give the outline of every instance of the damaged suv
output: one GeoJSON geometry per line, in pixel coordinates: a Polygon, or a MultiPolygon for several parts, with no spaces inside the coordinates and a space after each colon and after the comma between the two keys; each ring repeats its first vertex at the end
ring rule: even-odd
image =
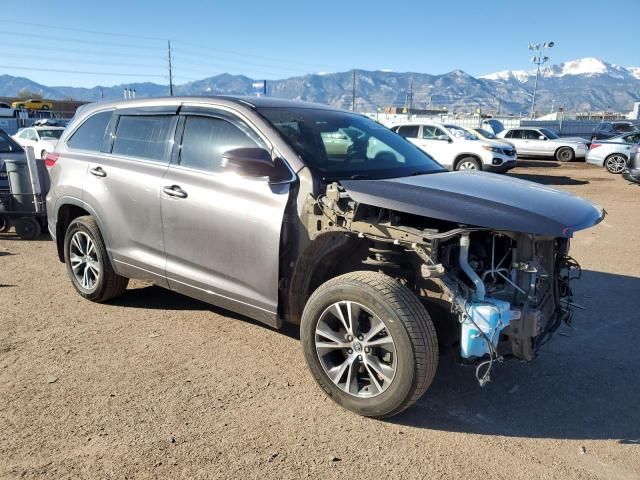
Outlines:
{"type": "Polygon", "coordinates": [[[389,417],[412,405],[429,387],[436,371],[439,350],[452,348],[461,361],[476,364],[479,382],[488,382],[491,365],[509,356],[531,361],[561,323],[571,321],[571,281],[579,272],[569,253],[569,239],[574,232],[597,224],[605,215],[601,209],[579,198],[536,184],[482,172],[449,172],[413,144],[366,117],[324,106],[266,98],[168,98],[93,104],[80,110],[48,158],[52,186],[47,199],[50,232],[76,292],[91,301],[104,302],[123,294],[130,278],[143,279],[280,328],[285,321],[300,325],[300,337],[308,367],[320,387],[338,404],[365,416],[389,417]]]}

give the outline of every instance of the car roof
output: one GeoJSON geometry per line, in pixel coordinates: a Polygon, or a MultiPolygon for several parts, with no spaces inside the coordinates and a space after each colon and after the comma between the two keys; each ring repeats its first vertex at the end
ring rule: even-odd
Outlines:
{"type": "Polygon", "coordinates": [[[37,130],[41,129],[45,129],[49,130],[54,129],[59,129],[64,130],[64,127],[56,125],[39,125],[35,126],[35,125],[27,128],[33,128],[37,130]]]}
{"type": "Polygon", "coordinates": [[[187,102],[210,103],[214,104],[220,101],[233,103],[254,108],[265,108],[269,107],[282,108],[302,108],[332,110],[342,110],[338,108],[323,104],[271,97],[232,96],[230,95],[212,95],[210,96],[175,96],[151,97],[85,104],[83,107],[92,107],[91,110],[97,109],[120,108],[130,108],[140,106],[169,105],[187,102]]]}

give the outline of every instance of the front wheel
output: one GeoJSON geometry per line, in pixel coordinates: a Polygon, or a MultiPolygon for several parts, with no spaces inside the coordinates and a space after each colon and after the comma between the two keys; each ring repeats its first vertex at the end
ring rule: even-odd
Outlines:
{"type": "Polygon", "coordinates": [[[575,157],[575,154],[572,148],[568,147],[561,147],[556,153],[556,159],[561,162],[568,162],[572,161],[575,157]]]}
{"type": "Polygon", "coordinates": [[[473,157],[463,157],[456,165],[455,170],[479,170],[481,169],[479,161],[473,157]]]}
{"type": "Polygon", "coordinates": [[[625,169],[627,160],[625,156],[620,154],[615,154],[608,156],[605,160],[604,165],[607,171],[612,174],[621,174],[625,169]]]}
{"type": "Polygon", "coordinates": [[[115,273],[108,258],[106,248],[97,224],[91,216],[83,216],[75,219],[70,223],[65,236],[64,245],[65,262],[68,274],[76,290],[82,297],[95,302],[104,302],[120,295],[126,290],[128,279],[115,273]]]}
{"type": "Polygon", "coordinates": [[[343,407],[362,415],[372,417],[389,417],[399,413],[417,401],[431,384],[436,371],[438,350],[435,329],[427,311],[415,294],[391,277],[377,272],[360,271],[346,274],[330,280],[319,287],[307,302],[301,319],[301,339],[306,361],[315,380],[330,398],[343,407]]]}

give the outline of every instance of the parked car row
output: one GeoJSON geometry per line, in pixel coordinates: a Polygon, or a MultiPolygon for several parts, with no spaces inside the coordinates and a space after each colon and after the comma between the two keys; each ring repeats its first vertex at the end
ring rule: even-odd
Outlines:
{"type": "Polygon", "coordinates": [[[615,174],[619,174],[623,172],[630,157],[630,151],[633,145],[640,142],[640,131],[636,131],[610,138],[604,141],[593,141],[587,154],[586,159],[587,163],[592,164],[606,168],[608,172],[615,174]]]}

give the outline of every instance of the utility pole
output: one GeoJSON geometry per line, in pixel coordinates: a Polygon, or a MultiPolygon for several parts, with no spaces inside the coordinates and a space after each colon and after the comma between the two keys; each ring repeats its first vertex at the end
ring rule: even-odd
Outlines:
{"type": "Polygon", "coordinates": [[[169,82],[169,95],[173,97],[173,85],[172,66],[172,60],[171,47],[170,40],[168,40],[168,60],[169,82]]]}
{"type": "Polygon", "coordinates": [[[409,102],[409,113],[411,114],[412,109],[413,105],[413,80],[411,79],[410,83],[409,102]]]}
{"type": "Polygon", "coordinates": [[[355,113],[356,101],[356,69],[353,70],[352,85],[352,111],[354,111],[355,113]]]}
{"type": "Polygon", "coordinates": [[[538,80],[539,80],[540,70],[540,65],[546,63],[549,59],[549,57],[543,55],[545,49],[553,48],[555,42],[546,42],[542,44],[529,44],[528,47],[530,50],[534,51],[534,55],[531,59],[532,62],[537,65],[536,77],[535,80],[530,113],[530,118],[533,119],[538,80]]]}

